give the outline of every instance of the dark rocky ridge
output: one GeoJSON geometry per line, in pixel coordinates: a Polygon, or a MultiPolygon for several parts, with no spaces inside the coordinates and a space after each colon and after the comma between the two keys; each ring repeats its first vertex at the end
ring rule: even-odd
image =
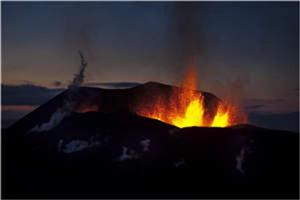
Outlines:
{"type": "MultiPolygon", "coordinates": [[[[167,104],[173,94],[182,92],[184,89],[173,86],[163,84],[154,82],[149,82],[129,89],[106,89],[85,87],[81,87],[76,90],[76,94],[72,94],[72,100],[75,102],[74,111],[81,111],[88,110],[99,111],[109,113],[136,113],[141,107],[150,109],[154,102],[156,102],[158,98],[167,104]]],[[[66,90],[55,97],[10,126],[10,129],[20,129],[20,131],[28,131],[36,125],[38,124],[42,124],[49,121],[53,113],[63,106],[64,102],[70,95],[71,90],[66,90]]],[[[216,112],[216,108],[220,99],[211,93],[203,92],[204,98],[204,102],[207,109],[206,115],[209,117],[216,112]]]]}
{"type": "MultiPolygon", "coordinates": [[[[167,86],[150,83],[126,90],[107,90],[91,88],[80,88],[78,99],[88,99],[88,106],[101,99],[101,105],[113,104],[111,107],[95,112],[78,113],[74,112],[64,118],[60,124],[51,130],[42,132],[27,132],[37,123],[47,122],[56,109],[63,104],[63,98],[67,91],[62,93],[37,109],[6,130],[2,131],[2,198],[285,198],[299,198],[299,134],[286,131],[277,131],[246,125],[241,125],[224,128],[216,128],[194,127],[180,129],[157,120],[142,117],[128,111],[131,97],[137,101],[143,97],[148,98],[155,97],[154,91],[163,90],[169,91],[167,86]],[[242,157],[243,162],[239,168],[238,162],[242,157]],[[124,146],[127,151],[124,155],[124,146]]],[[[217,99],[213,95],[207,94],[211,99],[217,99]]]]}

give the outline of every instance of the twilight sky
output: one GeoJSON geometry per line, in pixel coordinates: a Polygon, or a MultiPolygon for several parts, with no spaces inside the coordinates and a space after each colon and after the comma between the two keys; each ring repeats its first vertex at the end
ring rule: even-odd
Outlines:
{"type": "Polygon", "coordinates": [[[237,96],[243,100],[249,109],[278,113],[295,111],[299,111],[299,2],[197,2],[191,3],[167,2],[2,2],[2,98],[3,110],[13,110],[14,106],[22,106],[25,110],[39,105],[55,95],[59,89],[66,87],[78,70],[80,62],[77,50],[82,49],[88,63],[86,78],[86,85],[102,86],[122,82],[127,84],[142,83],[149,81],[156,81],[169,84],[179,85],[191,57],[197,61],[198,77],[198,86],[200,90],[208,91],[222,97],[230,95],[237,96]],[[32,94],[44,98],[33,103],[27,95],[27,89],[32,94]],[[19,101],[15,101],[17,92],[19,101]]]}

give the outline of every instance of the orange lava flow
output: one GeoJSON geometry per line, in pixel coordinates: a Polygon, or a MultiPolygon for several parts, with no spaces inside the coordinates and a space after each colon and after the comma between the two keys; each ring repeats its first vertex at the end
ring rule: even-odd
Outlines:
{"type": "Polygon", "coordinates": [[[176,126],[181,128],[186,127],[198,126],[215,127],[225,127],[230,126],[235,124],[234,121],[236,113],[234,107],[228,104],[229,103],[219,102],[215,112],[209,117],[205,114],[206,110],[203,93],[197,92],[197,88],[196,65],[192,63],[182,84],[182,88],[185,88],[181,92],[173,94],[170,99],[167,103],[163,101],[158,101],[153,104],[150,110],[143,109],[137,113],[142,116],[159,120],[176,126]]]}
{"type": "Polygon", "coordinates": [[[225,127],[230,125],[229,118],[230,120],[230,112],[225,110],[225,111],[219,107],[218,108],[217,113],[216,113],[212,122],[210,126],[213,127],[225,127]]]}

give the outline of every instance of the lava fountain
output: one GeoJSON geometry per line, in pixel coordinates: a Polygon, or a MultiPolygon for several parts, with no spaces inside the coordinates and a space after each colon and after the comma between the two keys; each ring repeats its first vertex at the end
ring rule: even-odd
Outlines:
{"type": "Polygon", "coordinates": [[[195,63],[191,63],[183,82],[182,83],[182,88],[183,88],[181,92],[173,92],[168,102],[161,100],[159,100],[152,104],[151,109],[141,109],[136,113],[142,116],[159,120],[169,124],[171,124],[181,128],[186,127],[198,126],[213,127],[225,127],[237,124],[245,121],[246,120],[241,121],[241,118],[237,118],[237,108],[227,102],[219,101],[217,106],[214,112],[207,115],[207,109],[205,105],[204,96],[202,92],[197,91],[197,78],[196,67],[195,63]]]}

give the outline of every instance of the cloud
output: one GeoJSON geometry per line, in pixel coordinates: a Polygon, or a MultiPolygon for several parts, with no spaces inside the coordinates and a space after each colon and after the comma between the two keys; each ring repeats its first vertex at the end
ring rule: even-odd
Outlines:
{"type": "Polygon", "coordinates": [[[34,85],[33,84],[15,85],[9,85],[3,84],[1,85],[2,89],[2,105],[30,105],[28,106],[40,105],[44,103],[52,98],[64,89],[59,88],[57,89],[50,89],[46,87],[34,85]]]}
{"type": "Polygon", "coordinates": [[[58,87],[62,85],[63,84],[59,81],[55,81],[54,83],[53,81],[53,86],[58,87]]]}
{"type": "Polygon", "coordinates": [[[282,130],[287,130],[297,132],[299,132],[299,114],[298,110],[293,112],[285,113],[281,114],[281,113],[253,112],[249,114],[248,119],[249,119],[249,123],[257,126],[266,128],[282,130]]]}
{"type": "Polygon", "coordinates": [[[255,111],[268,111],[279,112],[295,110],[289,105],[289,101],[286,99],[276,98],[274,99],[246,99],[243,103],[243,105],[246,111],[250,112],[255,111]]]}
{"type": "Polygon", "coordinates": [[[60,88],[52,89],[46,87],[35,85],[32,83],[23,81],[26,84],[16,85],[11,85],[3,84],[1,85],[2,89],[2,102],[1,109],[2,119],[1,123],[3,128],[7,127],[23,117],[30,112],[36,108],[40,105],[48,101],[64,89],[60,88]]]}
{"type": "Polygon", "coordinates": [[[2,121],[1,122],[2,127],[5,128],[17,121],[19,119],[20,119],[33,110],[37,108],[37,106],[19,105],[2,105],[1,108],[2,121]]]}
{"type": "Polygon", "coordinates": [[[248,113],[248,123],[261,127],[273,129],[283,130],[287,130],[297,132],[299,132],[299,113],[298,102],[296,107],[294,103],[289,101],[289,99],[276,98],[272,99],[249,99],[244,102],[246,112],[248,113]]]}
{"type": "Polygon", "coordinates": [[[99,83],[95,82],[93,83],[89,83],[85,84],[88,86],[96,87],[98,86],[106,88],[115,89],[129,88],[134,87],[140,84],[141,83],[135,82],[97,82],[99,83]]]}
{"type": "Polygon", "coordinates": [[[262,108],[265,106],[263,104],[259,104],[257,105],[251,105],[246,107],[246,110],[249,110],[262,108]]]}
{"type": "Polygon", "coordinates": [[[279,98],[275,98],[277,99],[250,99],[246,100],[246,103],[251,104],[255,104],[253,103],[258,104],[264,104],[279,103],[283,102],[286,100],[279,98]]]}
{"type": "Polygon", "coordinates": [[[25,112],[35,110],[33,109],[37,108],[37,106],[21,105],[5,105],[1,107],[1,111],[23,111],[25,112]]]}

